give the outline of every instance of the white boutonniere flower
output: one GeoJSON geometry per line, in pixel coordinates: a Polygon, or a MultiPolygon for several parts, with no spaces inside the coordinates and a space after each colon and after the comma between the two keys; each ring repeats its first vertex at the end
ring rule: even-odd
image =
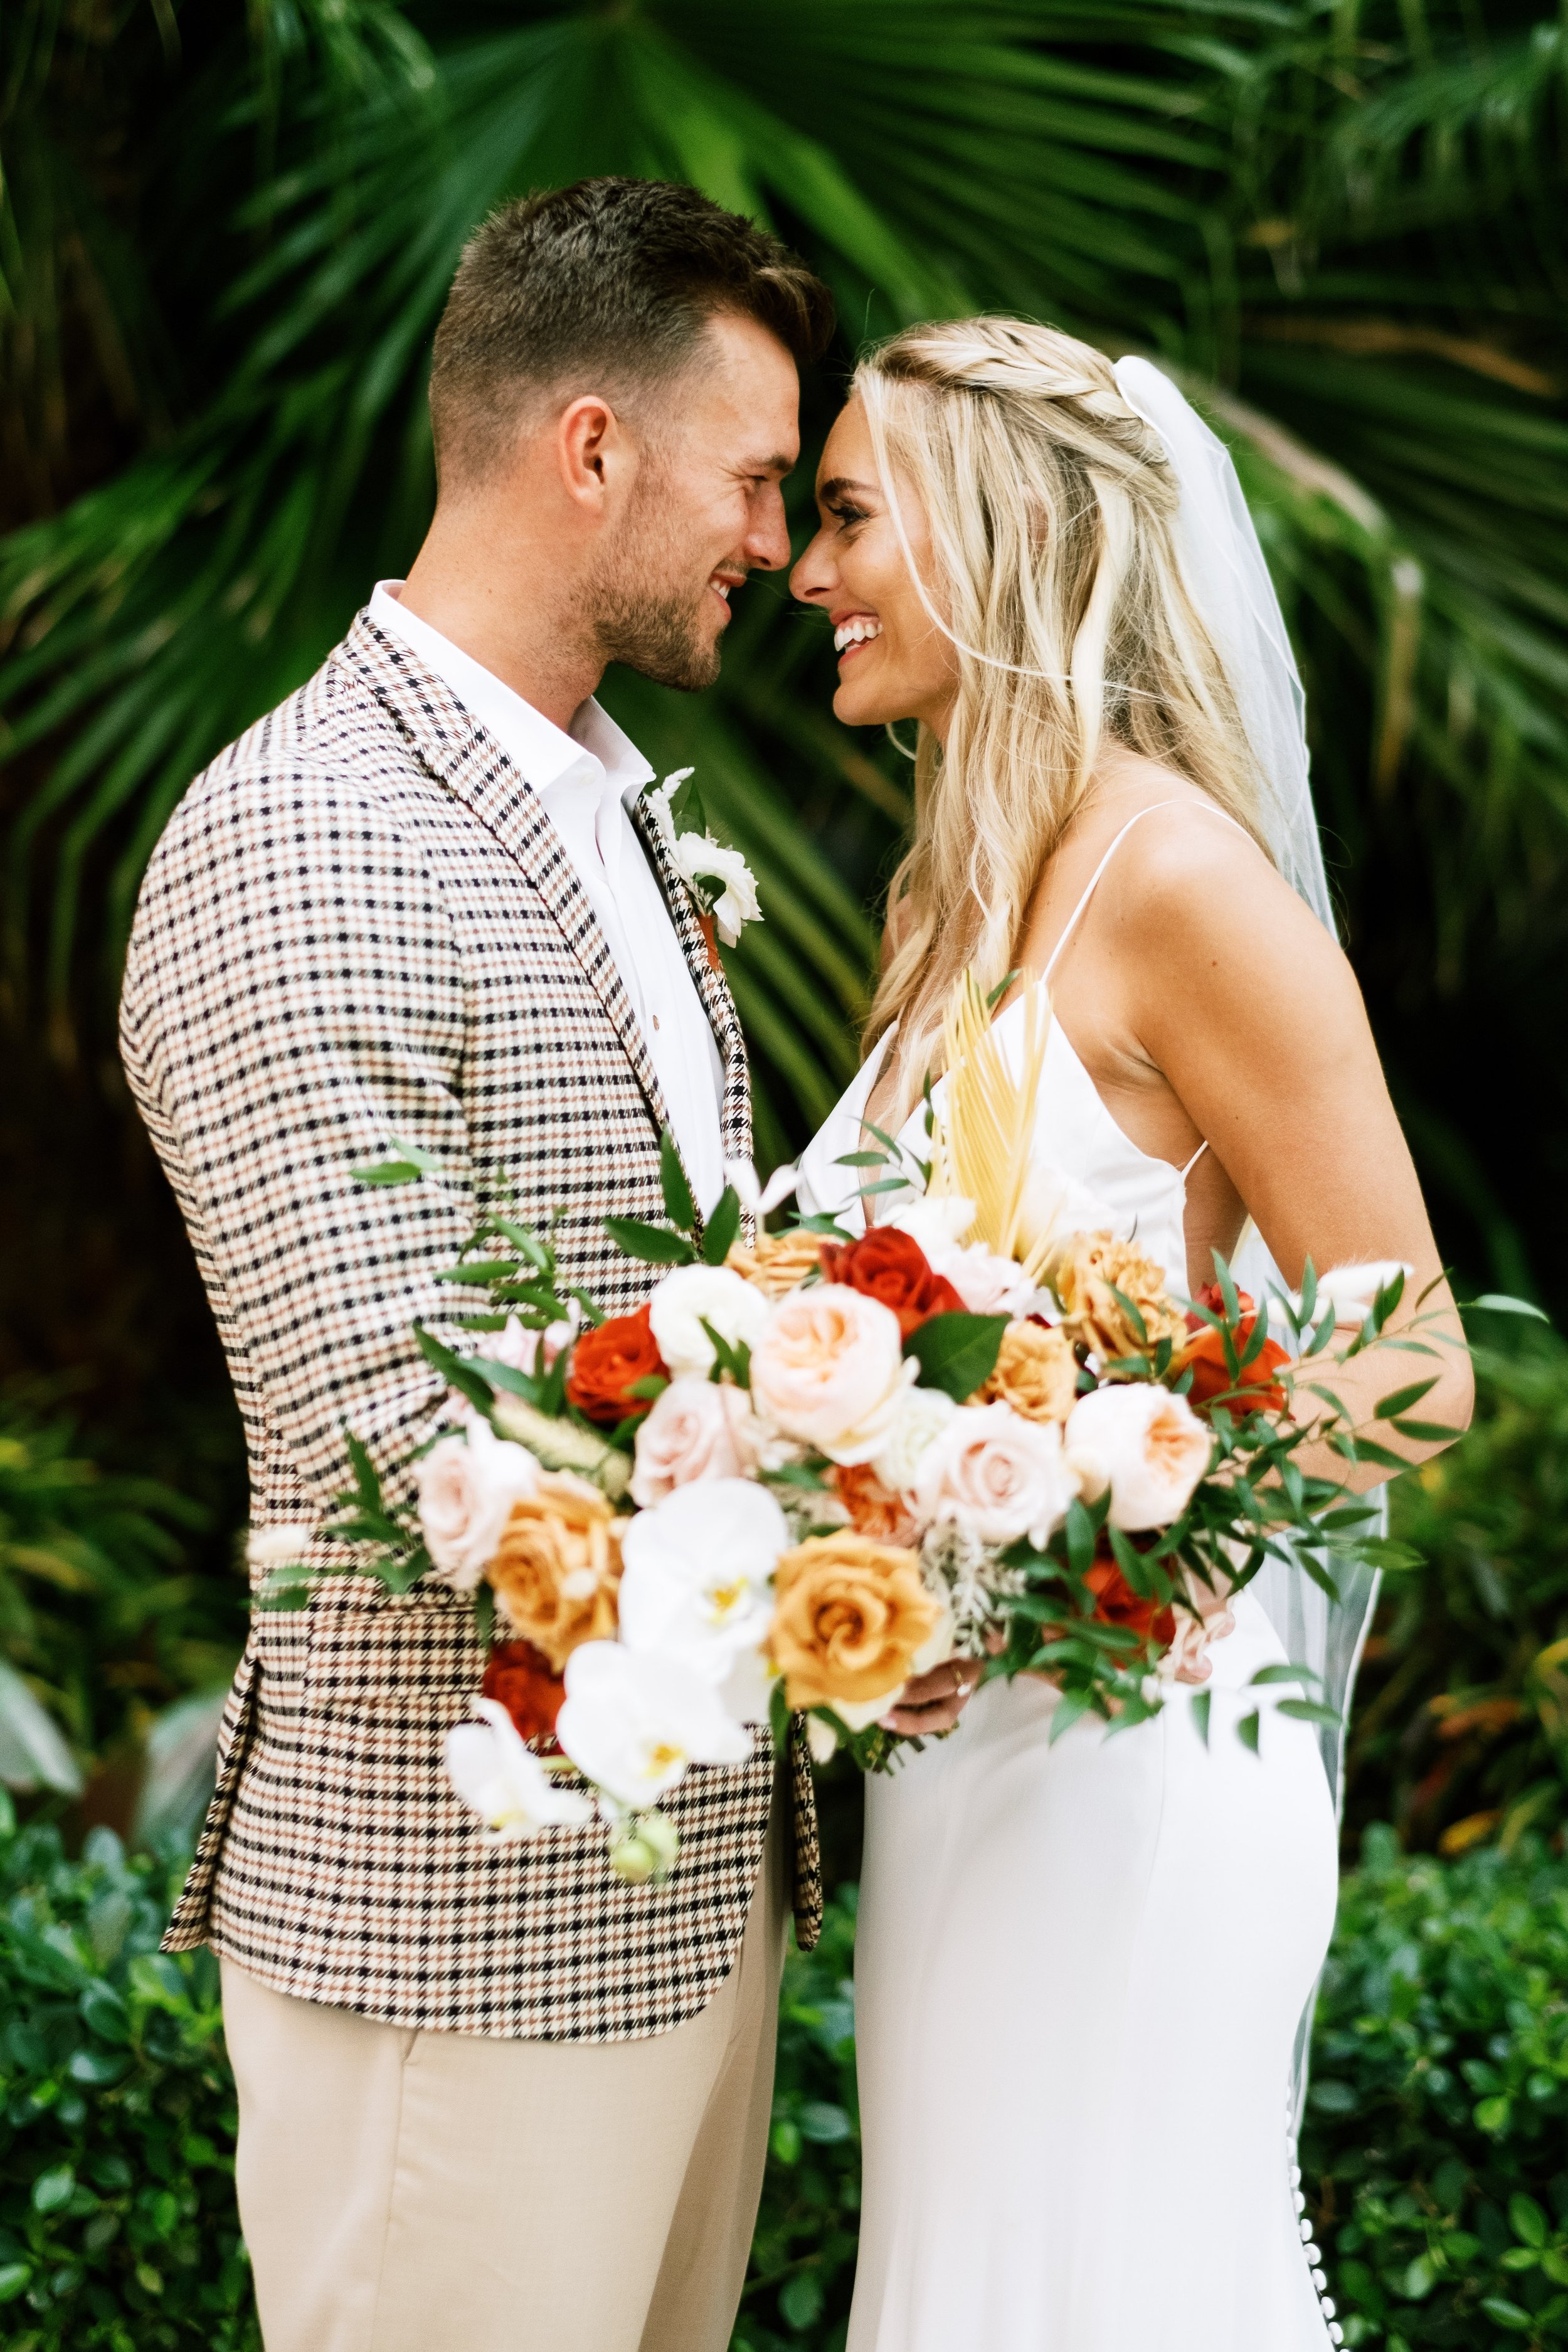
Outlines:
{"type": "Polygon", "coordinates": [[[734,947],[745,924],[762,919],[754,877],[740,851],[712,840],[699,797],[689,782],[694,772],[689,768],[673,772],[660,786],[648,788],[645,795],[656,826],[666,844],[685,884],[704,916],[710,917],[724,945],[734,947]],[[693,817],[699,829],[678,829],[673,805],[678,793],[683,796],[682,817],[693,817]]]}

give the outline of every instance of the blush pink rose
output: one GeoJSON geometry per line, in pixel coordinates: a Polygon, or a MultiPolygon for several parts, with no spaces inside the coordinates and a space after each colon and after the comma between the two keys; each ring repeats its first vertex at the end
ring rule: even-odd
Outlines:
{"type": "Polygon", "coordinates": [[[915,1362],[904,1360],[900,1319],[887,1306],[845,1285],[822,1284],[791,1294],[774,1308],[751,1355],[751,1388],[754,1408],[787,1435],[817,1448],[840,1464],[865,1462],[879,1450],[904,1389],[916,1374],[915,1362]]]}
{"type": "Polygon", "coordinates": [[[658,1398],[636,1433],[636,1465],[628,1490],[638,1508],[648,1509],[679,1486],[701,1479],[742,1477],[757,1458],[752,1436],[759,1436],[746,1392],[729,1382],[716,1382],[699,1375],[684,1375],[672,1381],[658,1398]]]}
{"type": "Polygon", "coordinates": [[[953,1522],[985,1544],[1005,1544],[1026,1535],[1041,1546],[1063,1519],[1079,1489],[1066,1464],[1059,1423],[1027,1422],[1001,1402],[984,1406],[960,1408],[939,1432],[921,1458],[913,1491],[915,1514],[922,1525],[953,1522]]]}

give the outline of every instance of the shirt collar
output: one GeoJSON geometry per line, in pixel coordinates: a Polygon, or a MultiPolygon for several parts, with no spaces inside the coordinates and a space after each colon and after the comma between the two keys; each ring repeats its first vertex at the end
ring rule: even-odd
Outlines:
{"type": "Polygon", "coordinates": [[[570,733],[563,730],[482,665],[400,603],[401,580],[386,580],[375,584],[369,609],[373,623],[402,639],[450,688],[471,715],[489,730],[548,806],[584,788],[601,808],[620,801],[629,806],[655,773],[651,766],[595,698],[589,698],[574,714],[570,733]]]}

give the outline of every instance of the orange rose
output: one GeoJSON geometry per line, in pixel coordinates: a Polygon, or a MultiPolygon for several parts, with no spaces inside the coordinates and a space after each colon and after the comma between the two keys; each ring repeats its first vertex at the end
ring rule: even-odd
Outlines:
{"type": "MultiPolygon", "coordinates": [[[[1194,1372],[1188,1398],[1194,1410],[1203,1411],[1213,1400],[1237,1390],[1233,1403],[1238,1411],[1283,1412],[1287,1402],[1285,1391],[1272,1376],[1290,1360],[1287,1349],[1267,1338],[1258,1352],[1234,1381],[1227,1367],[1223,1334],[1191,1313],[1184,1319],[1194,1335],[1176,1360],[1177,1368],[1194,1372]]],[[[1237,1356],[1244,1353],[1258,1324],[1252,1297],[1245,1292],[1237,1293],[1241,1318],[1232,1336],[1237,1356]]],[[[1196,1294],[1196,1304],[1222,1316],[1225,1311],[1223,1295],[1217,1284],[1206,1286],[1196,1294]]]]}
{"type": "Polygon", "coordinates": [[[574,1348],[564,1391],[569,1402],[589,1419],[612,1428],[624,1419],[647,1412],[650,1400],[627,1393],[635,1383],[651,1376],[668,1376],[651,1330],[649,1307],[646,1305],[632,1315],[612,1318],[582,1332],[574,1348]]]}
{"type": "Polygon", "coordinates": [[[847,1529],[809,1538],[781,1557],[775,1570],[776,1610],[770,1644],[792,1708],[832,1706],[857,1729],[849,1712],[868,1721],[891,1700],[914,1670],[939,1662],[935,1656],[921,1657],[942,1632],[946,1612],[923,1582],[916,1552],[847,1529]]]}
{"type": "Polygon", "coordinates": [[[852,1525],[858,1532],[882,1542],[903,1547],[913,1543],[917,1531],[916,1522],[904,1498],[885,1486],[868,1465],[850,1466],[836,1465],[829,1474],[829,1483],[848,1512],[852,1525]]]}
{"type": "Polygon", "coordinates": [[[483,1675],[482,1696],[494,1699],[506,1708],[521,1738],[553,1746],[555,1725],[564,1696],[564,1680],[552,1671],[549,1660],[529,1642],[501,1642],[493,1647],[483,1675]]]}
{"type": "Polygon", "coordinates": [[[963,1311],[963,1300],[950,1281],[935,1273],[915,1239],[893,1227],[879,1226],[850,1244],[824,1246],[821,1260],[826,1281],[844,1284],[879,1300],[898,1316],[902,1336],[907,1339],[912,1331],[937,1314],[963,1311]]]}
{"type": "Polygon", "coordinates": [[[1113,1559],[1098,1559],[1085,1575],[1085,1583],[1095,1597],[1094,1620],[1099,1622],[1125,1627],[1145,1641],[1152,1640],[1163,1649],[1169,1646],[1175,1633],[1175,1614],[1172,1605],[1160,1606],[1152,1598],[1136,1593],[1113,1559]]]}
{"type": "Polygon", "coordinates": [[[486,1570],[501,1616],[517,1635],[541,1652],[553,1672],[561,1674],[571,1653],[584,1642],[613,1637],[617,1624],[616,1593],[621,1571],[621,1535],[624,1525],[601,1492],[571,1473],[542,1474],[534,1495],[513,1507],[498,1548],[486,1570]]]}

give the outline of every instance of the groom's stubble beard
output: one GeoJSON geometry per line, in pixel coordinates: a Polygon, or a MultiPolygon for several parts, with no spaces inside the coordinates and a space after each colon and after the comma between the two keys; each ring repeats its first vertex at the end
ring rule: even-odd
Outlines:
{"type": "Polygon", "coordinates": [[[721,670],[721,634],[714,634],[707,612],[711,564],[695,575],[704,558],[695,551],[684,564],[680,560],[678,491],[668,466],[658,453],[653,453],[618,539],[605,550],[584,583],[579,603],[582,621],[605,664],[619,663],[655,682],[684,692],[699,692],[715,684],[721,670]]]}

